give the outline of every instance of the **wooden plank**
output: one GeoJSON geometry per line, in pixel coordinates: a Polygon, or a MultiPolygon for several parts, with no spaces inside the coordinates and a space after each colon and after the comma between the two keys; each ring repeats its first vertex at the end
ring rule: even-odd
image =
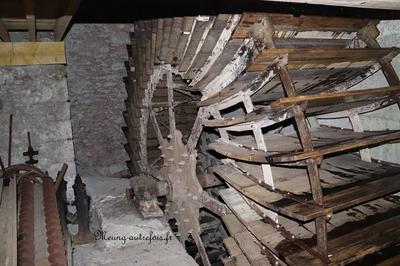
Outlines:
{"type": "MultiPolygon", "coordinates": [[[[396,192],[400,191],[400,174],[382,176],[352,183],[351,185],[346,186],[343,189],[337,188],[337,191],[330,193],[324,195],[325,202],[324,209],[324,214],[329,214],[361,204],[396,192]]],[[[307,207],[293,205],[284,209],[287,211],[298,211],[308,217],[316,218],[319,214],[312,214],[313,210],[307,213],[307,207]]]]}
{"type": "Polygon", "coordinates": [[[241,221],[245,223],[249,223],[255,221],[262,220],[262,217],[257,214],[254,210],[250,208],[243,198],[236,190],[232,188],[227,188],[229,189],[222,189],[218,191],[219,195],[221,196],[224,201],[239,219],[241,221]]]}
{"type": "Polygon", "coordinates": [[[271,155],[271,153],[256,149],[253,146],[252,148],[246,147],[242,147],[222,142],[213,142],[208,145],[208,148],[217,152],[218,153],[230,158],[249,162],[266,163],[270,162],[266,159],[271,155]]]}
{"type": "Polygon", "coordinates": [[[265,256],[261,254],[261,250],[260,246],[256,243],[258,241],[251,234],[250,232],[246,231],[236,235],[235,238],[239,246],[243,252],[243,253],[252,265],[256,263],[261,263],[262,260],[263,264],[261,265],[270,265],[270,264],[265,256]]]}
{"type": "Polygon", "coordinates": [[[66,64],[65,48],[63,42],[16,42],[12,43],[0,43],[0,65],[30,65],[53,64],[66,64]]]}
{"type": "MultiPolygon", "coordinates": [[[[241,195],[233,188],[223,189],[218,191],[224,201],[238,218],[236,218],[238,223],[243,223],[243,227],[255,221],[259,221],[263,218],[257,214],[245,201],[241,195]]],[[[253,236],[246,228],[244,231],[235,234],[234,238],[238,244],[240,248],[243,253],[247,258],[252,265],[270,265],[270,263],[265,255],[262,254],[261,250],[262,245],[260,241],[253,236]]]]}
{"type": "MultiPolygon", "coordinates": [[[[296,219],[303,221],[309,221],[318,217],[323,216],[330,215],[335,212],[345,209],[400,191],[400,174],[386,173],[380,173],[378,177],[370,178],[341,187],[331,188],[333,192],[324,194],[324,200],[325,204],[323,208],[317,205],[307,205],[293,201],[287,198],[285,200],[287,203],[283,205],[278,202],[283,197],[277,193],[272,192],[262,187],[235,169],[227,165],[222,165],[214,168],[214,172],[221,177],[241,193],[252,200],[269,209],[296,219]]],[[[368,169],[365,174],[368,176],[368,169]]],[[[304,201],[308,201],[304,196],[304,201]]]]}
{"type": "Polygon", "coordinates": [[[3,21],[3,19],[0,19],[0,39],[5,42],[10,42],[10,37],[7,29],[3,21]]]}
{"type": "Polygon", "coordinates": [[[242,223],[238,220],[234,214],[228,214],[224,216],[223,215],[222,219],[227,228],[230,235],[233,236],[234,236],[239,233],[246,231],[246,229],[242,223]]]}
{"type": "Polygon", "coordinates": [[[241,250],[234,239],[235,238],[229,237],[228,237],[224,239],[223,242],[230,256],[234,257],[239,255],[242,254],[243,254],[241,250]]]}
{"type": "Polygon", "coordinates": [[[294,105],[298,105],[304,103],[311,107],[318,106],[332,105],[357,101],[365,100],[375,96],[388,95],[394,96],[400,93],[400,86],[394,86],[392,87],[385,87],[372,89],[354,90],[350,91],[334,92],[324,93],[305,95],[299,95],[278,99],[271,103],[271,106],[274,108],[283,106],[294,105]]]}
{"type": "Polygon", "coordinates": [[[264,49],[251,66],[246,71],[259,71],[271,63],[278,56],[288,54],[288,69],[302,69],[305,65],[308,68],[324,68],[328,67],[343,68],[352,63],[360,62],[366,65],[376,62],[387,56],[391,58],[399,53],[400,49],[398,48],[359,48],[337,49],[296,49],[274,48],[269,49],[264,49]]]}
{"type": "MultiPolygon", "coordinates": [[[[355,261],[367,255],[375,252],[400,241],[400,227],[398,226],[400,223],[400,216],[396,216],[391,218],[363,228],[354,230],[350,233],[330,240],[328,244],[330,248],[330,255],[331,253],[330,261],[334,264],[340,263],[342,265],[355,261]]],[[[305,252],[299,252],[287,257],[297,265],[320,265],[320,261],[318,261],[305,252]]]]}
{"type": "MultiPolygon", "coordinates": [[[[349,140],[344,142],[336,143],[332,143],[328,145],[323,147],[317,148],[311,151],[301,152],[297,152],[282,154],[278,154],[269,156],[266,161],[270,163],[277,163],[290,162],[310,159],[311,158],[317,158],[326,155],[355,149],[374,145],[387,142],[395,141],[400,139],[400,131],[386,131],[382,132],[379,132],[373,135],[368,136],[355,140],[349,140]]],[[[260,151],[258,151],[257,155],[260,156],[260,151]]]]}
{"type": "MultiPolygon", "coordinates": [[[[254,12],[250,13],[244,13],[240,23],[235,32],[232,38],[246,38],[251,27],[251,25],[259,21],[261,17],[268,16],[273,24],[276,31],[293,31],[297,32],[310,31],[331,31],[332,33],[343,32],[356,32],[366,25],[371,21],[367,19],[348,18],[340,17],[332,17],[328,18],[320,16],[295,16],[290,14],[268,13],[257,13],[254,12]]],[[[334,38],[333,33],[331,38],[334,38]]]]}
{"type": "Polygon", "coordinates": [[[245,128],[248,124],[248,130],[252,129],[255,123],[259,122],[259,125],[262,127],[283,121],[292,117],[293,113],[291,109],[286,107],[273,110],[268,107],[259,107],[253,111],[243,116],[226,119],[220,118],[222,119],[210,119],[203,122],[204,126],[209,127],[229,127],[228,129],[233,131],[235,128],[229,126],[240,125],[236,127],[241,127],[245,128]]]}
{"type": "Polygon", "coordinates": [[[204,65],[211,54],[217,42],[219,37],[226,26],[226,24],[230,16],[225,14],[221,14],[216,17],[214,22],[204,41],[204,42],[193,61],[189,69],[185,72],[185,77],[189,78],[193,78],[202,66],[204,65]]]}
{"type": "Polygon", "coordinates": [[[188,44],[184,55],[180,64],[179,72],[186,72],[191,65],[198,52],[201,48],[204,42],[204,34],[208,34],[209,27],[211,26],[214,20],[214,16],[205,16],[203,17],[201,16],[196,18],[195,25],[188,44]]]}

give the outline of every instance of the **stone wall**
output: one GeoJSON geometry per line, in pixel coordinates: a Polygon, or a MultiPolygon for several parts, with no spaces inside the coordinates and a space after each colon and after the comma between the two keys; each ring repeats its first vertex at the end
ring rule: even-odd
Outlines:
{"type": "Polygon", "coordinates": [[[126,169],[125,161],[129,159],[122,145],[127,142],[121,128],[124,124],[122,113],[125,109],[124,102],[126,95],[123,79],[126,74],[124,63],[127,59],[127,51],[126,46],[129,42],[129,31],[133,30],[133,26],[128,24],[74,24],[66,39],[68,85],[71,103],[72,124],[77,165],[78,171],[88,168],[96,168],[101,175],[109,176],[126,169]]]}
{"type": "Polygon", "coordinates": [[[71,195],[71,188],[73,180],[75,176],[75,168],[74,155],[70,117],[70,111],[66,77],[66,69],[64,65],[40,65],[42,66],[6,67],[0,67],[0,154],[4,161],[7,162],[9,119],[9,115],[13,113],[13,135],[12,164],[23,163],[28,159],[23,156],[23,152],[27,150],[28,144],[27,135],[27,131],[31,132],[32,145],[34,149],[39,151],[39,156],[35,156],[39,161],[38,166],[42,169],[49,172],[53,178],[61,168],[63,162],[69,165],[65,180],[69,181],[69,190],[68,194],[71,195]]]}

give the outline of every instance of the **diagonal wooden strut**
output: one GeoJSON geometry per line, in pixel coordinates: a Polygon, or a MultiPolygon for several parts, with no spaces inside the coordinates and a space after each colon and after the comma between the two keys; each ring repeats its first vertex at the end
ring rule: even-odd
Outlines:
{"type": "MultiPolygon", "coordinates": [[[[323,196],[317,160],[318,159],[312,158],[307,160],[307,168],[311,185],[311,189],[313,196],[314,201],[319,205],[323,205],[324,201],[323,196]]],[[[304,113],[298,105],[293,107],[294,115],[298,131],[302,146],[304,151],[313,151],[313,146],[310,132],[306,122],[304,113]]],[[[316,218],[315,224],[317,237],[317,244],[318,252],[326,257],[328,256],[327,245],[327,232],[326,221],[324,217],[316,218]]],[[[296,96],[296,90],[289,74],[286,66],[279,66],[278,71],[283,87],[287,96],[296,96]]]]}

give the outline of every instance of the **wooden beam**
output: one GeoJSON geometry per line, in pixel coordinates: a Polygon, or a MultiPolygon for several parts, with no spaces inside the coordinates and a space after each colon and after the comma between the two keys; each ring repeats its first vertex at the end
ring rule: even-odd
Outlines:
{"type": "MultiPolygon", "coordinates": [[[[382,9],[391,10],[400,10],[400,2],[397,0],[354,0],[350,1],[336,0],[279,0],[279,2],[299,3],[306,4],[322,5],[347,7],[362,8],[382,9]]],[[[264,0],[263,1],[275,2],[278,0],[264,0]]]]}
{"type": "MultiPolygon", "coordinates": [[[[21,19],[17,18],[3,18],[2,20],[6,28],[11,31],[14,30],[28,30],[28,25],[26,17],[21,19]]],[[[56,20],[54,19],[40,19],[36,18],[36,30],[53,30],[55,26],[56,20]]]]}
{"type": "Polygon", "coordinates": [[[60,41],[62,40],[71,21],[73,16],[78,8],[79,6],[80,0],[69,0],[67,3],[67,7],[63,16],[59,17],[56,21],[54,29],[54,40],[56,41],[60,41]]]}
{"type": "Polygon", "coordinates": [[[10,37],[7,29],[2,20],[1,18],[0,20],[0,37],[2,40],[2,41],[6,42],[10,42],[10,37]]]}
{"type": "Polygon", "coordinates": [[[13,65],[29,65],[52,64],[66,64],[65,48],[63,42],[16,42],[14,43],[0,43],[0,66],[13,65]]]}

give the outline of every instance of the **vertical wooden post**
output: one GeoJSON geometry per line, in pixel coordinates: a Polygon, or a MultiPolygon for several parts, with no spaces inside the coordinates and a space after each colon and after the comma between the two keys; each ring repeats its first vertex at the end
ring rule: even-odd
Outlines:
{"type": "Polygon", "coordinates": [[[28,31],[28,38],[30,42],[35,42],[36,40],[36,22],[34,6],[34,0],[24,0],[24,6],[26,18],[27,25],[28,31]]]}
{"type": "MultiPolygon", "coordinates": [[[[318,204],[323,206],[324,202],[317,160],[313,158],[306,160],[308,173],[309,175],[311,185],[311,189],[313,196],[314,201],[318,204]]],[[[294,115],[299,135],[304,151],[313,151],[313,146],[310,132],[303,112],[298,105],[293,107],[294,115]]],[[[322,255],[326,257],[328,256],[327,247],[327,233],[326,222],[324,217],[316,218],[315,224],[317,237],[317,242],[318,252],[322,255]]],[[[279,66],[278,70],[285,92],[287,96],[296,96],[296,90],[288,72],[286,66],[279,66]]]]}
{"type": "Polygon", "coordinates": [[[173,81],[171,69],[169,69],[169,71],[167,73],[167,83],[168,95],[168,99],[169,119],[170,133],[171,135],[175,134],[176,128],[175,116],[174,105],[174,100],[173,93],[174,95],[173,86],[173,81]]]}

